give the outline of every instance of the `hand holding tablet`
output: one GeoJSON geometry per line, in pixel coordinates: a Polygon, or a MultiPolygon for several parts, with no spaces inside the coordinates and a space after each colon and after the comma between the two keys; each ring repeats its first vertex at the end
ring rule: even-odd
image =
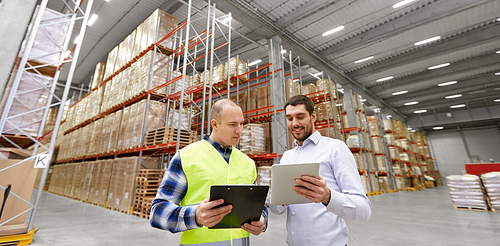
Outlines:
{"type": "Polygon", "coordinates": [[[308,185],[309,180],[304,176],[319,177],[319,163],[299,163],[295,164],[276,164],[272,166],[271,177],[272,190],[271,195],[271,204],[275,205],[296,204],[313,202],[311,200],[296,193],[294,187],[298,185],[308,189],[310,188],[314,188],[310,182],[308,185]],[[297,184],[295,179],[299,179],[297,184]]]}

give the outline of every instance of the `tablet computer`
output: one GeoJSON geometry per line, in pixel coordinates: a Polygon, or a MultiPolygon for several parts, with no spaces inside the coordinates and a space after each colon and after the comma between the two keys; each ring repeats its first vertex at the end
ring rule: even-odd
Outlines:
{"type": "Polygon", "coordinates": [[[296,186],[295,179],[299,178],[303,175],[307,175],[315,177],[318,177],[319,173],[319,163],[297,163],[293,164],[276,164],[272,165],[271,176],[271,181],[272,187],[270,204],[275,205],[282,205],[293,204],[310,203],[313,202],[304,197],[297,194],[293,189],[294,186],[296,186]]]}
{"type": "Polygon", "coordinates": [[[260,220],[269,188],[267,185],[216,185],[211,187],[210,196],[210,201],[220,199],[224,199],[224,204],[216,207],[228,205],[232,205],[233,207],[230,213],[225,216],[219,223],[209,229],[217,229],[240,228],[244,223],[248,223],[260,220]]]}

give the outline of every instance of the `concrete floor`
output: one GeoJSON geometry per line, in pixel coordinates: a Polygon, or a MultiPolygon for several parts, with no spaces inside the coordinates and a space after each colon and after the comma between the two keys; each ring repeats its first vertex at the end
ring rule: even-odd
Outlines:
{"type": "MultiPolygon", "coordinates": [[[[401,192],[370,197],[372,204],[372,216],[368,222],[354,221],[346,221],[350,230],[348,246],[388,245],[500,245],[500,213],[475,211],[454,210],[448,192],[448,187],[442,187],[413,192],[401,192]]],[[[35,234],[34,241],[31,245],[37,246],[46,245],[61,246],[70,245],[74,246],[93,245],[178,245],[180,238],[180,234],[172,234],[168,232],[152,228],[147,220],[52,194],[43,192],[35,224],[40,230],[35,234]]],[[[268,246],[276,246],[285,245],[286,231],[285,227],[286,215],[279,216],[271,213],[268,231],[258,236],[251,236],[251,245],[268,246]]]]}

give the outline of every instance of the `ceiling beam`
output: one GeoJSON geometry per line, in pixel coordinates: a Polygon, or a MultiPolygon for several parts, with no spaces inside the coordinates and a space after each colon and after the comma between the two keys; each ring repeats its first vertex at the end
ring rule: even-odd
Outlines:
{"type": "Polygon", "coordinates": [[[491,2],[491,0],[463,0],[459,1],[453,0],[439,0],[421,8],[372,29],[330,47],[318,53],[324,57],[329,57],[335,54],[344,53],[348,53],[353,50],[371,45],[382,41],[411,29],[433,21],[441,19],[472,7],[480,5],[487,2],[491,2]]]}
{"type": "Polygon", "coordinates": [[[363,67],[352,72],[348,73],[351,77],[356,78],[362,77],[371,74],[376,74],[388,69],[399,67],[410,64],[426,60],[430,58],[465,49],[500,40],[500,22],[495,22],[495,23],[477,28],[470,31],[461,33],[458,35],[443,39],[435,44],[425,46],[416,49],[412,47],[414,50],[389,59],[383,57],[385,60],[363,67]]]}
{"type": "MultiPolygon", "coordinates": [[[[437,85],[432,88],[429,88],[414,92],[385,99],[385,101],[392,105],[397,104],[403,105],[403,103],[411,101],[422,101],[429,100],[435,98],[444,97],[444,94],[449,94],[447,95],[469,92],[486,88],[493,86],[500,85],[500,76],[496,76],[492,73],[488,73],[468,79],[464,80],[459,80],[457,84],[446,86],[439,87],[437,85]]],[[[500,94],[500,91],[497,92],[500,94]]]]}
{"type": "Polygon", "coordinates": [[[491,52],[468,59],[461,61],[451,63],[451,65],[447,67],[433,70],[425,70],[413,75],[408,76],[398,79],[393,80],[371,87],[370,90],[375,93],[387,92],[391,92],[396,91],[400,89],[404,89],[407,84],[413,85],[430,80],[436,80],[434,79],[444,78],[466,72],[484,68],[488,66],[497,66],[500,62],[500,56],[493,52],[491,52]]]}
{"type": "Polygon", "coordinates": [[[430,127],[438,125],[446,126],[448,124],[464,124],[471,123],[475,121],[496,120],[500,120],[500,105],[487,107],[461,110],[454,110],[451,115],[452,116],[447,116],[447,113],[443,112],[443,113],[420,115],[414,114],[409,118],[408,123],[406,124],[414,128],[417,127],[430,127]]]}
{"type": "Polygon", "coordinates": [[[359,82],[352,79],[342,73],[340,69],[323,57],[319,56],[316,52],[292,35],[278,27],[271,19],[263,14],[245,1],[237,0],[214,0],[218,9],[226,13],[231,12],[234,19],[235,19],[252,30],[261,37],[268,39],[276,35],[280,36],[282,40],[282,47],[287,50],[292,50],[294,55],[301,57],[301,62],[309,65],[320,71],[323,71],[330,76],[333,80],[342,85],[351,85],[353,89],[377,107],[384,108],[405,121],[407,117],[398,113],[396,109],[382,100],[376,95],[371,92],[359,82]]]}
{"type": "Polygon", "coordinates": [[[327,6],[339,1],[331,0],[311,0],[305,3],[304,3],[299,7],[286,14],[280,19],[276,21],[276,25],[281,27],[284,29],[286,26],[298,21],[327,6]]]}

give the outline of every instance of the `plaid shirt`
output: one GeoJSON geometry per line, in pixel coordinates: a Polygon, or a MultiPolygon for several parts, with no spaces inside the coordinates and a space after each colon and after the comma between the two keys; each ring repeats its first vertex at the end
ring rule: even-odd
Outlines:
{"type": "MultiPolygon", "coordinates": [[[[165,230],[168,230],[173,233],[180,232],[201,227],[196,224],[195,214],[198,204],[194,204],[186,206],[179,206],[181,200],[185,197],[188,186],[186,177],[181,164],[180,152],[177,152],[171,161],[160,185],[158,189],[157,194],[151,205],[150,224],[154,227],[165,230]]],[[[232,146],[230,146],[226,149],[221,145],[211,139],[205,135],[204,140],[208,141],[221,155],[228,164],[229,162],[229,158],[232,150],[232,146]]],[[[261,215],[265,218],[266,230],[268,218],[267,208],[266,209],[265,205],[261,215]]]]}

